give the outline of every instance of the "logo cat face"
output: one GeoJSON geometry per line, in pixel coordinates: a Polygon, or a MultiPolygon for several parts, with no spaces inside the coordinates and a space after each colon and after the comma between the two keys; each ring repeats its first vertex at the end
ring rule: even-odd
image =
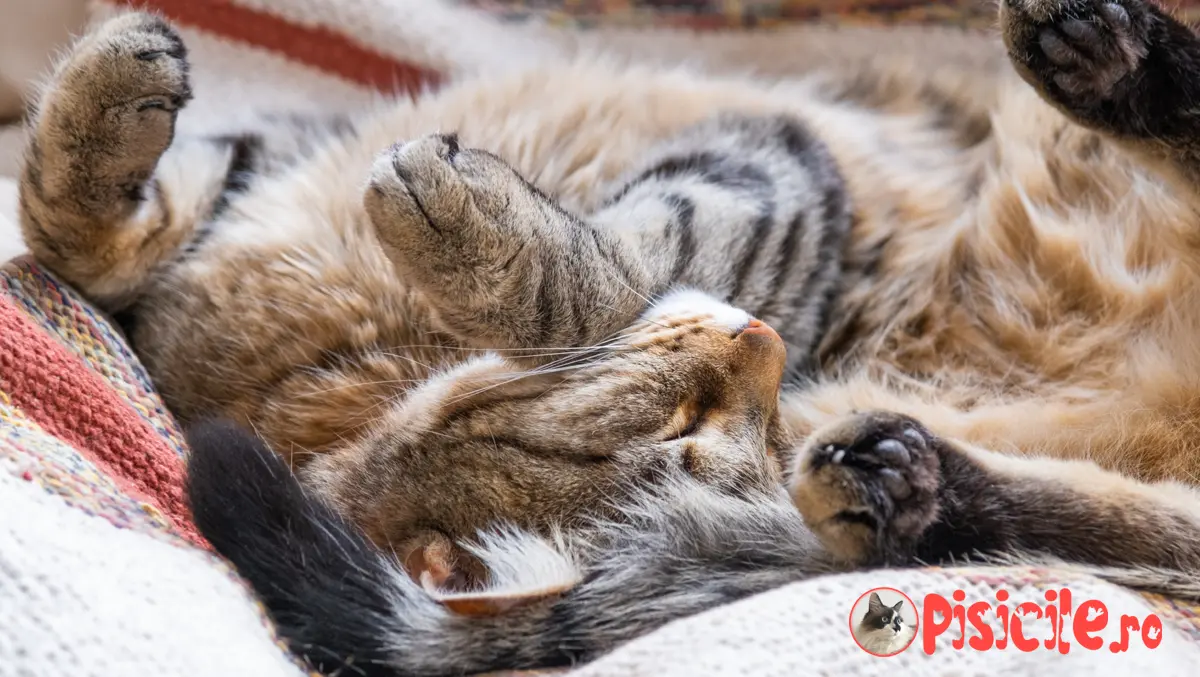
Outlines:
{"type": "Polygon", "coordinates": [[[872,592],[869,600],[868,609],[863,618],[863,625],[882,631],[889,631],[893,634],[898,634],[902,631],[904,623],[900,611],[904,603],[903,599],[891,606],[885,605],[877,593],[872,592]]]}
{"type": "Polygon", "coordinates": [[[858,598],[850,615],[850,629],[856,643],[865,651],[877,656],[890,656],[901,652],[909,647],[916,635],[917,626],[904,618],[903,613],[908,612],[915,614],[915,608],[911,600],[900,591],[890,588],[878,588],[858,598]],[[878,590],[889,590],[889,597],[899,596],[901,599],[890,605],[884,602],[878,590]]]}

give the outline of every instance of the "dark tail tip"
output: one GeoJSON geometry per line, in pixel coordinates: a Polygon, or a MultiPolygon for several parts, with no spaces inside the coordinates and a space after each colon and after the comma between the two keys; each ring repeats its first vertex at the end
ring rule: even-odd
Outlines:
{"type": "Polygon", "coordinates": [[[325,503],[306,493],[285,462],[258,438],[229,420],[203,420],[188,430],[187,437],[191,452],[185,489],[197,527],[220,555],[229,560],[260,598],[275,621],[279,633],[289,646],[323,674],[352,666],[351,673],[365,677],[395,676],[396,672],[388,666],[385,632],[396,610],[387,595],[396,593],[394,572],[377,550],[325,503]]]}
{"type": "Polygon", "coordinates": [[[221,554],[226,555],[226,551],[239,552],[239,534],[252,537],[266,525],[260,522],[275,522],[287,512],[302,510],[304,498],[299,486],[289,468],[259,439],[227,419],[202,420],[187,431],[187,440],[192,452],[188,462],[185,490],[197,527],[221,554]]]}

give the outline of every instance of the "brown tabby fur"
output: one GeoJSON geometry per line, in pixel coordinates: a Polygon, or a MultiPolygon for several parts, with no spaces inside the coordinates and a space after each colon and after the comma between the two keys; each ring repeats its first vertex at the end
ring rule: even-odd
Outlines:
{"type": "MultiPolygon", "coordinates": [[[[1094,14],[1103,33],[1075,31],[1076,51],[1047,62],[1045,30],[1070,23],[1059,0],[1012,0],[1000,9],[1003,34],[1021,77],[1002,72],[985,83],[949,68],[932,74],[892,59],[849,74],[832,70],[781,83],[581,62],[455,85],[415,102],[399,102],[310,149],[288,146],[282,124],[264,129],[270,159],[248,193],[225,204],[226,176],[247,144],[172,140],[174,113],[189,97],[182,48],[162,23],[140,14],[113,20],[83,39],[58,69],[39,106],[22,186],[24,234],[39,259],[109,309],[135,318],[131,338],[173,408],[186,419],[215,411],[249,424],[380,543],[420,542],[428,530],[456,539],[497,518],[540,526],[556,523],[666,462],[739,490],[770,490],[779,476],[753,449],[777,451],[800,509],[834,552],[851,561],[873,560],[874,525],[838,521],[863,500],[835,476],[822,480],[812,459],[908,420],[981,472],[1008,479],[1034,522],[1053,519],[1038,500],[1065,497],[1124,546],[1097,559],[1157,564],[1164,530],[1195,531],[1195,494],[1176,485],[1152,490],[1137,482],[1195,481],[1200,463],[1200,297],[1197,165],[1200,137],[1185,104],[1200,88],[1200,50],[1192,34],[1138,0],[1121,0],[1125,19],[1105,17],[1103,2],[1072,3],[1094,14]],[[479,172],[461,186],[432,159],[472,146],[494,152],[571,214],[604,214],[605,199],[653,148],[719,113],[794,115],[827,146],[846,183],[853,226],[844,256],[842,286],[815,354],[819,366],[811,383],[784,391],[774,412],[782,361],[772,347],[741,348],[712,309],[649,317],[623,334],[633,354],[551,387],[546,375],[509,381],[527,367],[610,338],[642,294],[593,276],[593,293],[615,305],[574,339],[553,331],[538,340],[516,304],[475,327],[488,289],[520,285],[482,244],[452,256],[405,225],[430,206],[404,196],[422,182],[439,197],[430,224],[474,224],[465,204],[494,212],[518,237],[536,237],[533,220],[559,224],[551,202],[516,185],[506,162],[471,154],[479,172]],[[704,415],[715,433],[694,441],[662,443],[662,432],[684,428],[698,404],[661,384],[705,373],[725,396],[704,415]],[[216,201],[221,206],[221,230],[203,234],[202,256],[183,256],[216,201]],[[395,149],[371,169],[380,150],[440,130],[455,131],[458,142],[435,136],[395,149]],[[513,360],[460,358],[483,346],[517,351],[513,360]],[[868,409],[911,417],[861,415],[868,409]]],[[[636,238],[635,223],[612,224],[616,240],[636,238]]],[[[918,533],[938,518],[936,504],[914,520],[918,533]]]]}

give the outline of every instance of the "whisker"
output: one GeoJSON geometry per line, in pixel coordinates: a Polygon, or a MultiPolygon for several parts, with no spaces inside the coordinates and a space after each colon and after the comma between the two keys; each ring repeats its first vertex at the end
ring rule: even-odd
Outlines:
{"type": "MultiPolygon", "coordinates": [[[[511,356],[515,359],[539,359],[553,357],[581,355],[611,349],[607,347],[590,347],[588,348],[581,348],[576,350],[564,351],[532,352],[525,354],[511,356]]],[[[379,354],[398,357],[403,357],[403,355],[389,352],[383,352],[379,354]]]]}
{"type": "Polygon", "coordinates": [[[536,348],[478,348],[466,346],[442,346],[431,344],[410,344],[390,346],[376,350],[385,354],[390,354],[390,351],[396,351],[414,349],[433,349],[450,351],[469,352],[521,352],[535,349],[556,351],[587,350],[590,346],[540,346],[536,348]]]}
{"type": "MultiPolygon", "coordinates": [[[[549,363],[536,367],[527,373],[532,374],[545,373],[547,369],[551,369],[560,366],[570,364],[572,359],[578,359],[585,358],[590,356],[586,354],[576,354],[550,361],[549,363]]],[[[598,354],[596,357],[600,357],[598,354]]]]}
{"type": "MultiPolygon", "coordinates": [[[[409,349],[422,349],[470,352],[525,353],[516,357],[528,359],[556,358],[549,362],[519,373],[508,373],[483,376],[504,379],[496,383],[485,385],[447,400],[446,404],[453,404],[495,388],[504,386],[529,377],[574,371],[594,366],[607,354],[630,348],[620,344],[636,333],[636,329],[624,328],[589,346],[568,346],[548,348],[480,348],[426,344],[397,345],[385,350],[375,349],[375,353],[403,359],[432,372],[434,368],[398,351],[409,349]]],[[[385,385],[391,383],[422,383],[426,379],[410,379],[355,384],[306,393],[312,395],[363,385],[385,385]]],[[[382,397],[379,401],[360,412],[358,416],[368,415],[377,408],[389,405],[406,396],[406,392],[382,397]]],[[[370,422],[365,421],[352,429],[357,429],[370,422]]]]}
{"type": "Polygon", "coordinates": [[[495,388],[507,385],[526,378],[550,374],[574,371],[584,368],[589,365],[565,365],[554,368],[540,368],[517,374],[510,378],[500,383],[490,385],[470,391],[452,399],[447,401],[448,404],[453,404],[488,391],[495,388]]]}
{"type": "Polygon", "coordinates": [[[352,388],[380,385],[423,383],[426,379],[391,379],[387,380],[360,382],[297,394],[293,398],[309,397],[352,388]]]}
{"type": "MultiPolygon", "coordinates": [[[[611,278],[630,292],[650,306],[653,303],[651,299],[636,290],[624,280],[621,277],[614,269],[608,266],[601,268],[612,277],[611,278]]],[[[614,309],[614,312],[619,312],[614,309]]]]}
{"type": "Polygon", "coordinates": [[[422,368],[423,369],[428,372],[434,371],[434,368],[430,365],[424,363],[412,357],[397,353],[391,356],[406,360],[411,363],[422,368]]]}
{"type": "MultiPolygon", "coordinates": [[[[672,327],[650,319],[646,318],[641,318],[641,321],[647,322],[661,327],[665,329],[671,329],[672,327]]],[[[615,312],[619,312],[618,310],[612,307],[602,303],[597,303],[602,307],[612,310],[615,312]]]]}

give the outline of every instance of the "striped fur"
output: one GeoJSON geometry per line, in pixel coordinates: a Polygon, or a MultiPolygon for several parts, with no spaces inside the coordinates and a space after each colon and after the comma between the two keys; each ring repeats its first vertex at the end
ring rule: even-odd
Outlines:
{"type": "MultiPolygon", "coordinates": [[[[231,417],[258,431],[377,541],[418,556],[438,543],[469,536],[499,518],[536,531],[611,512],[604,501],[673,466],[734,493],[776,491],[779,469],[767,460],[767,448],[779,448],[778,393],[783,371],[806,369],[834,295],[850,223],[849,201],[832,155],[794,114],[711,114],[667,134],[595,187],[596,205],[567,208],[499,155],[429,129],[419,104],[400,104],[354,119],[265,118],[259,127],[208,139],[172,139],[174,116],[187,99],[186,50],[169,25],[150,15],[129,13],[83,38],[57,70],[38,107],[22,188],[22,213],[28,239],[41,260],[119,318],[170,407],[186,421],[208,413],[231,417]],[[783,335],[746,332],[753,312],[783,335]],[[71,155],[93,146],[99,150],[79,163],[71,155]]],[[[468,552],[457,548],[449,559],[458,582],[484,574],[468,552]]]]}
{"type": "Polygon", "coordinates": [[[1200,43],[1190,31],[1142,0],[1009,0],[999,19],[1017,73],[960,72],[887,55],[778,83],[582,61],[454,85],[415,102],[394,102],[349,121],[274,120],[218,140],[172,138],[174,114],[187,100],[186,53],[168,25],[142,14],[117,18],[82,39],[55,72],[37,111],[21,192],[25,235],[41,260],[122,318],[169,405],[187,420],[213,413],[254,429],[317,497],[295,494],[289,474],[240,470],[219,447],[258,448],[243,435],[208,445],[208,479],[191,487],[203,528],[286,619],[294,642],[328,642],[328,670],[373,645],[381,674],[454,674],[487,667],[541,665],[587,657],[678,616],[829,568],[1035,553],[1095,566],[1192,573],[1200,566],[1195,490],[1200,454],[1200,362],[1194,120],[1200,43]],[[472,625],[429,603],[367,541],[394,552],[407,573],[456,588],[494,580],[496,555],[460,543],[495,523],[510,523],[535,540],[565,529],[597,545],[579,558],[581,582],[559,602],[523,609],[498,625],[472,625]],[[363,572],[355,600],[310,587],[298,567],[310,562],[323,581],[363,572]],[[308,626],[339,599],[383,628],[308,626]],[[234,513],[222,512],[220,478],[248,473],[230,492],[234,513]],[[228,515],[256,515],[255,540],[243,540],[228,515]],[[296,530],[271,531],[279,514],[297,516],[296,530]],[[638,623],[624,623],[635,604],[655,610],[638,623]],[[692,516],[663,509],[674,502],[702,511],[692,516]],[[289,560],[291,545],[313,557],[289,560]]]}

